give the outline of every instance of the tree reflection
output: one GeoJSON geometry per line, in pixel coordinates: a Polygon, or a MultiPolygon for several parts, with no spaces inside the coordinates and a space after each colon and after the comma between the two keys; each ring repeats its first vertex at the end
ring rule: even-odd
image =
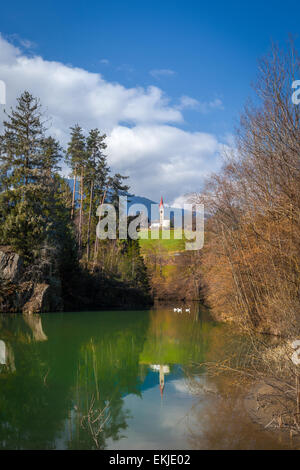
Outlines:
{"type": "Polygon", "coordinates": [[[189,444],[192,449],[231,450],[249,450],[253,449],[260,450],[285,449],[289,446],[287,436],[279,436],[271,433],[252,422],[244,407],[242,395],[239,393],[223,395],[217,394],[208,398],[206,402],[205,410],[201,407],[195,407],[193,411],[193,416],[189,423],[189,444]]]}
{"type": "Polygon", "coordinates": [[[26,321],[21,317],[15,317],[8,320],[1,318],[2,324],[1,337],[9,338],[15,359],[15,370],[7,370],[0,374],[0,449],[50,449],[59,448],[82,449],[105,448],[107,438],[119,439],[127,424],[128,413],[124,408],[123,398],[129,393],[140,394],[138,374],[139,355],[142,350],[148,324],[148,314],[141,312],[125,314],[121,312],[114,315],[114,323],[109,313],[97,314],[65,315],[53,314],[42,317],[43,328],[35,323],[26,321]],[[97,435],[95,418],[104,411],[99,420],[101,431],[97,435]]]}

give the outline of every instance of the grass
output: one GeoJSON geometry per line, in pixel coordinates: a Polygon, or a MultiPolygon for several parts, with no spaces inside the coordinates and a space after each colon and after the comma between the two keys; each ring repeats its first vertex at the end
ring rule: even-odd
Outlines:
{"type": "Polygon", "coordinates": [[[142,253],[144,253],[158,246],[167,251],[171,253],[177,252],[184,251],[185,247],[185,241],[183,231],[182,229],[170,229],[170,239],[161,238],[166,235],[166,231],[158,230],[155,231],[156,237],[158,233],[159,238],[155,239],[151,238],[151,233],[153,237],[153,231],[146,229],[140,232],[141,236],[146,236],[149,238],[143,238],[142,239],[140,235],[139,241],[142,253]],[[179,238],[181,235],[181,239],[179,238]]]}

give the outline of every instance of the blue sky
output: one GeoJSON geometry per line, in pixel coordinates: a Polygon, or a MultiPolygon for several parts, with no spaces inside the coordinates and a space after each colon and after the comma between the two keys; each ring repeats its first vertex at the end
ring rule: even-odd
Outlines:
{"type": "Polygon", "coordinates": [[[272,39],[284,45],[290,33],[296,36],[300,28],[300,5],[298,1],[223,1],[205,2],[188,0],[162,1],[111,0],[107,1],[54,1],[6,2],[1,6],[0,29],[2,41],[0,45],[0,78],[7,82],[8,105],[13,104],[17,93],[25,86],[40,97],[53,118],[54,132],[64,142],[66,138],[66,129],[77,120],[86,128],[100,126],[108,133],[112,159],[112,167],[130,173],[132,189],[142,195],[157,200],[162,192],[170,203],[185,193],[200,189],[204,175],[220,168],[222,146],[228,146],[243,106],[251,93],[251,83],[256,79],[257,59],[268,51],[272,39]],[[42,75],[58,80],[57,92],[42,75]],[[76,101],[75,94],[91,104],[82,107],[76,101]],[[97,96],[94,101],[103,110],[93,113],[93,96],[97,96]],[[69,90],[62,82],[71,74],[69,90]],[[125,107],[129,109],[117,117],[116,113],[125,107]],[[98,76],[104,81],[95,85],[98,76]],[[73,108],[69,104],[70,99],[75,102],[73,108]],[[75,76],[74,70],[83,70],[75,76]]]}

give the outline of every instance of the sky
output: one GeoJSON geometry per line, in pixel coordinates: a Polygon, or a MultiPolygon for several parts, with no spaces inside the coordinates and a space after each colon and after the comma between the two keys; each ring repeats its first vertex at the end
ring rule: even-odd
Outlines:
{"type": "MultiPolygon", "coordinates": [[[[209,2],[189,0],[140,0],[34,1],[15,1],[2,3],[0,11],[0,79],[6,83],[7,97],[7,108],[15,105],[16,97],[25,89],[39,97],[49,117],[49,132],[66,146],[70,126],[79,123],[86,133],[95,126],[107,134],[107,155],[112,170],[130,176],[131,192],[158,201],[162,194],[166,203],[180,205],[184,194],[201,190],[204,178],[212,172],[219,171],[223,160],[222,154],[234,145],[233,136],[245,103],[253,94],[251,85],[256,79],[258,59],[268,52],[272,41],[284,46],[290,33],[294,36],[299,50],[300,1],[219,1],[209,2]]],[[[3,117],[3,105],[0,112],[3,117]]]]}

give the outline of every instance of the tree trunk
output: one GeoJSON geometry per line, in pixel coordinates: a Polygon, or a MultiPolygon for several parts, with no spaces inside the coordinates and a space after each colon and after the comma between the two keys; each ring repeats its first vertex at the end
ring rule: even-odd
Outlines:
{"type": "MultiPolygon", "coordinates": [[[[98,251],[98,238],[96,234],[96,236],[94,248],[94,259],[93,270],[95,269],[97,257],[98,251]]],[[[99,221],[101,217],[101,215],[102,207],[104,203],[106,195],[107,190],[105,189],[103,197],[101,203],[100,202],[101,208],[99,216],[99,221]]]]}
{"type": "Polygon", "coordinates": [[[75,200],[76,185],[77,171],[75,167],[74,176],[73,191],[72,200],[71,217],[72,220],[74,216],[75,200]]]}
{"type": "Polygon", "coordinates": [[[91,219],[92,206],[93,198],[93,191],[94,183],[95,182],[91,181],[90,192],[90,198],[89,213],[88,224],[87,243],[87,260],[89,263],[90,255],[90,237],[91,219]]]}
{"type": "Polygon", "coordinates": [[[82,235],[83,209],[83,187],[84,175],[84,171],[83,166],[81,170],[80,185],[80,208],[79,227],[79,252],[81,252],[82,246],[82,235]]]}

